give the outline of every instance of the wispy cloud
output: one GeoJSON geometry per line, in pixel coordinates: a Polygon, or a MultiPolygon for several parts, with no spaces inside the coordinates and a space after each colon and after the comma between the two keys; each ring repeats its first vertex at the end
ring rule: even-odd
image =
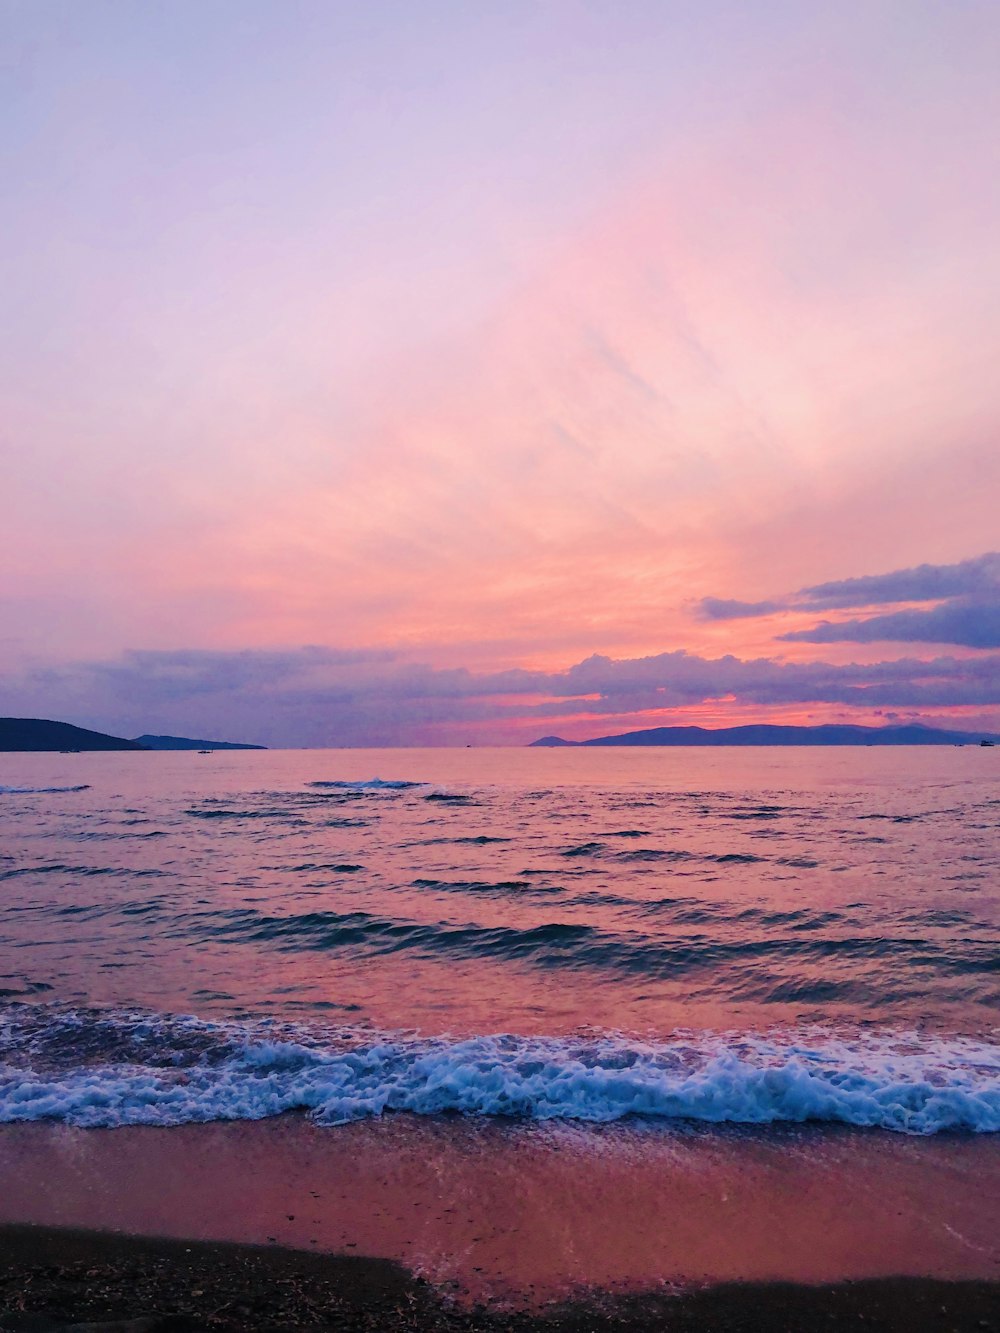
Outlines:
{"type": "Polygon", "coordinates": [[[776,613],[787,608],[788,602],[772,601],[746,602],[733,599],[723,599],[712,597],[706,597],[699,602],[699,610],[703,617],[709,620],[723,621],[737,619],[754,618],[776,613]]]}
{"type": "Polygon", "coordinates": [[[852,642],[856,643],[893,642],[945,643],[978,649],[1000,648],[1000,597],[994,600],[956,599],[930,609],[913,609],[839,622],[824,621],[810,628],[786,632],[778,637],[783,641],[817,643],[852,642]]]}
{"type": "Polygon", "coordinates": [[[820,623],[778,634],[778,641],[816,643],[853,642],[857,643],[894,642],[944,643],[978,649],[1000,648],[1000,553],[991,552],[950,565],[925,564],[882,574],[826,582],[801,589],[783,598],[756,602],[706,598],[699,603],[700,614],[707,620],[731,620],[794,612],[802,614],[823,610],[868,611],[895,605],[898,610],[820,623]],[[912,607],[913,603],[935,603],[939,605],[912,607]]]}
{"type": "Polygon", "coordinates": [[[925,602],[984,593],[1000,594],[1000,553],[993,552],[949,565],[926,564],[881,575],[866,576],[827,582],[803,589],[795,596],[810,606],[828,608],[854,608],[906,602],[925,602]]]}

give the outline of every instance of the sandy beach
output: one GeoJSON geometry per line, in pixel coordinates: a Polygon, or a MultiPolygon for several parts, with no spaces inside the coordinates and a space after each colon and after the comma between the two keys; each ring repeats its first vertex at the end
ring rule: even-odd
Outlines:
{"type": "Polygon", "coordinates": [[[101,1131],[37,1124],[4,1127],[0,1137],[5,1329],[36,1327],[11,1318],[32,1312],[71,1322],[172,1316],[151,1328],[562,1328],[793,1329],[854,1326],[904,1330],[1000,1328],[1000,1156],[991,1138],[940,1135],[932,1139],[786,1128],[766,1132],[606,1131],[598,1127],[508,1126],[450,1118],[391,1117],[329,1131],[295,1115],[260,1122],[101,1131]]]}
{"type": "Polygon", "coordinates": [[[474,1119],[393,1116],[329,1130],[297,1115],[254,1122],[90,1130],[34,1123],[0,1129],[0,1221],[278,1246],[307,1251],[362,1254],[390,1260],[468,1303],[538,1304],[594,1288],[640,1290],[658,1286],[753,1281],[830,1282],[901,1275],[955,1279],[1000,1279],[1000,1152],[992,1136],[902,1136],[788,1127],[721,1131],[498,1123],[474,1119]]]}
{"type": "Polygon", "coordinates": [[[14,1333],[276,1333],[282,1330],[355,1330],[418,1333],[585,1333],[664,1330],[674,1333],[803,1333],[807,1330],[865,1328],[893,1333],[987,1330],[1000,1328],[1000,1288],[996,1283],[897,1278],[825,1285],[733,1284],[622,1295],[599,1294],[539,1311],[491,1310],[454,1303],[392,1262],[369,1257],[306,1254],[293,1250],[123,1236],[105,1233],[9,1226],[0,1228],[0,1331],[14,1333]]]}

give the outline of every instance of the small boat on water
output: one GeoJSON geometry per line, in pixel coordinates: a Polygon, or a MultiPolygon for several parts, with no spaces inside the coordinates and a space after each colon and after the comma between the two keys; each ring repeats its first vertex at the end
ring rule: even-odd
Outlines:
{"type": "Polygon", "coordinates": [[[991,740],[987,739],[980,740],[980,747],[984,747],[991,748],[995,746],[995,742],[991,740]]]}

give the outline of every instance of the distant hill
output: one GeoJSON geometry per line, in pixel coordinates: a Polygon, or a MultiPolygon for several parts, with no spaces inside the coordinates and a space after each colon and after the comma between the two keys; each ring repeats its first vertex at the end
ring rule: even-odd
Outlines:
{"type": "Polygon", "coordinates": [[[66,723],[43,719],[17,718],[0,718],[0,752],[81,751],[101,751],[142,750],[146,748],[142,743],[82,728],[66,723]]]}
{"type": "Polygon", "coordinates": [[[599,746],[798,746],[977,745],[981,740],[1000,741],[1000,736],[991,733],[942,730],[917,724],[877,727],[831,724],[808,726],[753,724],[736,727],[709,729],[696,726],[652,728],[572,743],[556,736],[546,736],[532,743],[536,747],[575,745],[590,747],[599,746]]]}
{"type": "Polygon", "coordinates": [[[265,746],[243,743],[205,740],[163,735],[144,734],[136,739],[136,743],[147,749],[156,750],[264,750],[265,746]]]}

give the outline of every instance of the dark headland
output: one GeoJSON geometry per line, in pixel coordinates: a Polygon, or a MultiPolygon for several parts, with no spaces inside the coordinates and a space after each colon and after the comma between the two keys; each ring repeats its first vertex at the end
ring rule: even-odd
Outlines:
{"type": "Polygon", "coordinates": [[[877,727],[831,724],[811,726],[752,724],[735,727],[711,729],[694,726],[660,727],[589,739],[581,742],[569,741],[557,736],[545,736],[531,743],[533,747],[592,746],[842,746],[979,745],[982,741],[1000,742],[1000,735],[937,729],[918,724],[877,727]]]}
{"type": "Polygon", "coordinates": [[[136,743],[147,749],[156,750],[262,750],[268,748],[261,745],[245,743],[207,740],[165,735],[144,734],[136,738],[136,743]]]}
{"type": "Polygon", "coordinates": [[[0,752],[61,752],[183,750],[260,750],[267,748],[259,745],[146,734],[131,740],[52,720],[25,718],[0,718],[0,752]]]}
{"type": "Polygon", "coordinates": [[[125,751],[140,751],[148,748],[136,741],[113,736],[54,720],[25,718],[0,718],[0,752],[125,751]]]}

